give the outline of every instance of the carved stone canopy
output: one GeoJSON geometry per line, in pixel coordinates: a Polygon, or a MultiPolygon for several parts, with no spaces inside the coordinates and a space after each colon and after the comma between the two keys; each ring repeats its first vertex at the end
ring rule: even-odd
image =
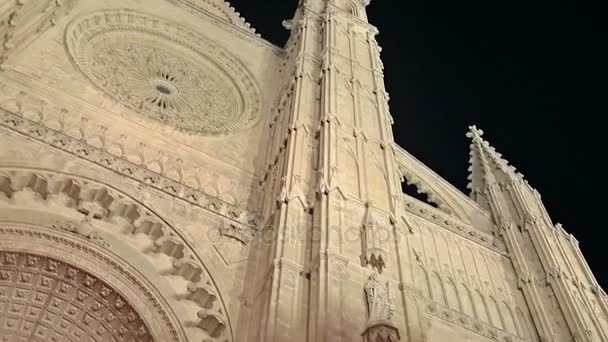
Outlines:
{"type": "Polygon", "coordinates": [[[104,341],[145,342],[154,341],[145,322],[131,305],[128,300],[103,280],[71,264],[49,257],[30,253],[6,251],[1,251],[0,256],[0,323],[0,336],[3,341],[104,341]]]}

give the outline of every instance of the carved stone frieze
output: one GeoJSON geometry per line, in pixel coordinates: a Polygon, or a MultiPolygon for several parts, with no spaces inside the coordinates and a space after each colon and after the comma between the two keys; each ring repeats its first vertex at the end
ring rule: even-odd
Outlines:
{"type": "Polygon", "coordinates": [[[210,195],[185,183],[183,180],[179,181],[169,177],[161,170],[155,171],[147,165],[142,163],[138,164],[132,161],[123,153],[118,152],[114,154],[112,150],[107,148],[101,148],[94,146],[86,140],[73,137],[61,131],[45,126],[45,121],[36,122],[26,118],[21,114],[8,111],[0,107],[0,128],[8,129],[88,161],[139,182],[143,185],[154,188],[162,192],[219,215],[230,221],[234,221],[252,227],[256,227],[258,223],[257,215],[246,211],[236,204],[230,204],[216,196],[210,195]]]}
{"type": "Polygon", "coordinates": [[[73,62],[96,87],[130,109],[147,117],[188,132],[209,134],[228,133],[253,126],[259,120],[261,109],[261,95],[257,85],[242,63],[201,34],[164,19],[129,11],[124,10],[98,12],[72,21],[66,30],[66,45],[73,62]]]}

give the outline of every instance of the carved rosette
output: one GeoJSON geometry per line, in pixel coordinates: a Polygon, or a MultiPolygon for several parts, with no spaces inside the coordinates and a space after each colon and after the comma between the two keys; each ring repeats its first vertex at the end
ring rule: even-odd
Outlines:
{"type": "Polygon", "coordinates": [[[260,92],[246,68],[236,59],[201,34],[164,19],[125,10],[99,12],[76,19],[68,27],[66,33],[67,50],[77,68],[100,90],[131,110],[147,117],[187,132],[209,134],[220,134],[250,127],[257,122],[261,111],[260,92]]]}

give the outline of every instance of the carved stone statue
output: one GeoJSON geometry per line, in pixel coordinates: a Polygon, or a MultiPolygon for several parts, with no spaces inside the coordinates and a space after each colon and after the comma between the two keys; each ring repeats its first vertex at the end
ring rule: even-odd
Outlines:
{"type": "Polygon", "coordinates": [[[384,283],[379,279],[379,274],[374,273],[369,278],[364,287],[368,308],[368,321],[366,329],[363,334],[364,342],[388,342],[394,342],[399,341],[400,337],[398,329],[391,320],[395,313],[395,311],[388,282],[384,283]]]}
{"type": "Polygon", "coordinates": [[[368,309],[369,317],[368,322],[383,321],[390,321],[394,314],[394,309],[392,299],[390,295],[390,290],[388,283],[384,284],[378,279],[379,277],[377,273],[373,273],[365,285],[365,292],[368,305],[368,309]]]}

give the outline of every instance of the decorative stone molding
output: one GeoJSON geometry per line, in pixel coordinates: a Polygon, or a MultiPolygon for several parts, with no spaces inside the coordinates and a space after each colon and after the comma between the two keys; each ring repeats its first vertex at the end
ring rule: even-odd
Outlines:
{"type": "Polygon", "coordinates": [[[221,134],[251,127],[259,120],[262,104],[260,91],[253,78],[242,63],[201,34],[164,19],[126,10],[95,12],[72,21],[66,30],[66,47],[75,65],[98,89],[132,110],[152,119],[191,133],[221,134]]]}
{"type": "Polygon", "coordinates": [[[102,247],[107,248],[111,248],[111,245],[101,237],[95,229],[90,223],[90,219],[88,217],[81,221],[82,222],[77,222],[70,220],[55,223],[50,227],[76,233],[85,237],[96,243],[102,247]]]}
{"type": "Polygon", "coordinates": [[[130,236],[141,233],[152,241],[149,253],[165,255],[173,260],[171,272],[165,276],[184,278],[187,289],[175,291],[189,293],[182,299],[196,303],[200,308],[197,318],[192,318],[207,335],[217,339],[227,338],[231,333],[224,306],[211,276],[206,269],[203,263],[178,231],[151,210],[133,198],[107,185],[70,175],[54,172],[38,170],[10,169],[0,169],[0,210],[11,210],[23,207],[30,207],[37,202],[48,203],[54,206],[64,206],[71,217],[80,215],[87,227],[71,222],[62,222],[50,225],[55,229],[69,231],[109,248],[97,235],[98,227],[104,225],[117,226],[121,229],[108,229],[105,233],[119,235],[118,239],[122,240],[121,236],[130,236]]]}
{"type": "Polygon", "coordinates": [[[22,113],[14,113],[0,108],[0,127],[20,134],[90,162],[139,182],[144,186],[151,187],[168,195],[219,215],[225,219],[251,227],[257,227],[258,221],[257,214],[249,213],[236,204],[231,204],[215,196],[207,194],[186,184],[183,180],[175,180],[160,172],[152,171],[147,164],[138,164],[129,160],[124,153],[112,153],[110,149],[96,147],[86,140],[73,137],[64,132],[45,126],[48,121],[42,121],[36,122],[24,117],[22,113]]]}
{"type": "Polygon", "coordinates": [[[247,227],[241,225],[237,225],[232,223],[227,223],[222,221],[222,222],[219,228],[220,234],[234,239],[240,242],[244,245],[248,245],[256,236],[256,231],[247,227]]]}

